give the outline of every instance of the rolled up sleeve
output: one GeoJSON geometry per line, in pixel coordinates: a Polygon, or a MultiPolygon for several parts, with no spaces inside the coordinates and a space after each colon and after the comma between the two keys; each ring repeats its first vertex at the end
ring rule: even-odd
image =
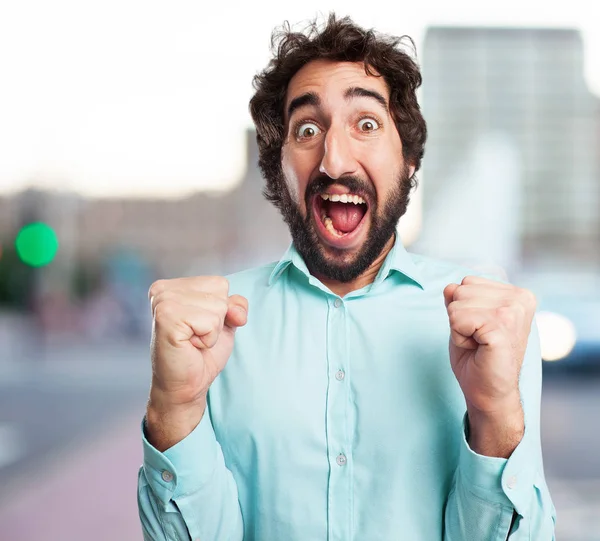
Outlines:
{"type": "Polygon", "coordinates": [[[520,388],[525,419],[524,437],[508,459],[483,456],[476,453],[469,447],[467,440],[468,429],[466,414],[463,423],[463,434],[459,456],[459,462],[445,512],[445,529],[444,540],[449,541],[459,541],[467,539],[482,541],[550,541],[554,539],[555,510],[544,479],[539,427],[541,391],[541,357],[537,329],[534,322],[520,377],[520,388]]]}
{"type": "Polygon", "coordinates": [[[144,461],[139,473],[138,484],[138,506],[145,541],[166,540],[183,541],[199,539],[203,541],[222,540],[232,541],[243,539],[242,519],[237,494],[237,488],[231,472],[226,468],[221,448],[216,438],[207,409],[201,421],[186,438],[162,453],[150,444],[145,435],[145,418],[142,424],[142,436],[144,461]]]}

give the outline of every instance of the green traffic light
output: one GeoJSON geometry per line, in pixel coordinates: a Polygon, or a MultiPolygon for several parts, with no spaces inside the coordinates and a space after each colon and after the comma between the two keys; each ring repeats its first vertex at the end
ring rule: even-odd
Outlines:
{"type": "Polygon", "coordinates": [[[35,222],[24,226],[19,232],[15,242],[15,246],[19,257],[23,263],[33,267],[41,267],[47,265],[52,262],[57,252],[59,244],[56,234],[50,226],[41,222],[35,222]]]}

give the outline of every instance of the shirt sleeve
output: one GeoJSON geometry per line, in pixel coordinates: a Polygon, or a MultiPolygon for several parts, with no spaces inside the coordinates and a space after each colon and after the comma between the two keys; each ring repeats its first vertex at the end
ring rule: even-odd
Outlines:
{"type": "Polygon", "coordinates": [[[541,367],[541,355],[537,328],[534,320],[520,376],[520,390],[525,420],[525,433],[520,443],[508,459],[481,456],[471,450],[466,439],[466,415],[463,424],[463,432],[458,465],[445,510],[444,531],[444,541],[476,540],[481,541],[554,541],[556,513],[544,477],[540,435],[541,367]]]}
{"type": "Polygon", "coordinates": [[[200,423],[187,437],[162,454],[147,441],[144,433],[145,419],[142,423],[142,434],[144,461],[138,476],[138,508],[145,541],[187,541],[191,540],[214,541],[241,541],[243,537],[243,526],[236,485],[231,473],[226,467],[221,448],[216,438],[207,409],[200,423]]]}

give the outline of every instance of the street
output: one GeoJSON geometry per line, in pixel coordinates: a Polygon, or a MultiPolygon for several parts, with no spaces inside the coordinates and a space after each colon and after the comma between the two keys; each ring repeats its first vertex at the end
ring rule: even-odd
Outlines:
{"type": "MultiPolygon", "coordinates": [[[[52,348],[42,359],[30,359],[25,362],[0,362],[0,541],[78,541],[141,540],[136,503],[137,470],[142,461],[139,429],[149,385],[148,345],[122,344],[109,347],[52,348]]],[[[558,512],[557,539],[567,541],[600,541],[600,378],[577,378],[553,374],[545,379],[542,409],[543,440],[546,477],[558,512]]]]}

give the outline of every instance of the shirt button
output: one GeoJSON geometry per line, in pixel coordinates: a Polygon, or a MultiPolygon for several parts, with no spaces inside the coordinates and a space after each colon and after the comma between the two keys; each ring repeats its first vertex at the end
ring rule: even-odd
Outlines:
{"type": "Polygon", "coordinates": [[[340,381],[344,380],[345,376],[345,372],[342,370],[338,370],[335,375],[335,378],[339,381],[340,381]]]}
{"type": "Polygon", "coordinates": [[[339,466],[343,466],[347,463],[347,459],[345,455],[343,454],[339,454],[336,459],[336,461],[339,466]]]}
{"type": "Polygon", "coordinates": [[[342,300],[340,298],[336,298],[334,302],[334,304],[335,308],[339,308],[342,304],[342,300]]]}
{"type": "Polygon", "coordinates": [[[509,477],[506,484],[507,484],[508,489],[512,489],[516,487],[517,483],[517,477],[513,475],[509,477]]]}
{"type": "Polygon", "coordinates": [[[163,481],[167,482],[171,482],[173,479],[173,474],[170,472],[166,470],[165,469],[162,473],[161,478],[162,476],[163,481]]]}

